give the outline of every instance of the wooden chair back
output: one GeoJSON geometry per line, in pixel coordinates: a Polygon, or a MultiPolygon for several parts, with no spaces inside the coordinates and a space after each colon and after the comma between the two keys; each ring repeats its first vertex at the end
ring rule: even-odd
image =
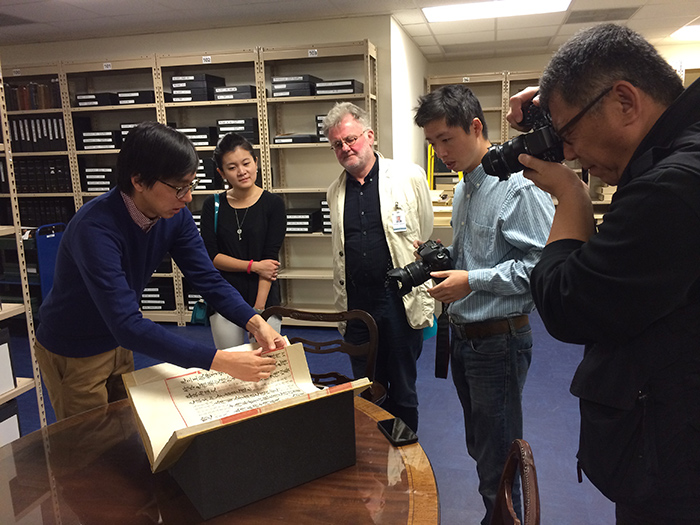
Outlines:
{"type": "Polygon", "coordinates": [[[511,445],[501,478],[490,525],[540,525],[540,508],[538,482],[532,451],[528,442],[523,439],[515,439],[511,445]],[[523,523],[519,520],[513,507],[512,488],[518,469],[520,473],[523,502],[523,523]]]}

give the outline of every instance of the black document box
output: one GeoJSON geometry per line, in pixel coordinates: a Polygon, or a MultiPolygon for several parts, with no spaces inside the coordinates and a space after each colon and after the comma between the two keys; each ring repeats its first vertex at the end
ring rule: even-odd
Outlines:
{"type": "Polygon", "coordinates": [[[203,518],[208,519],[353,465],[356,461],[353,390],[325,396],[219,428],[196,436],[180,458],[169,471],[203,518]]]}

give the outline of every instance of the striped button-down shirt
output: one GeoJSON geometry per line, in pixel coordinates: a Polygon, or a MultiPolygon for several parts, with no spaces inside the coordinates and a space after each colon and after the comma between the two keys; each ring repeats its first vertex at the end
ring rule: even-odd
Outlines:
{"type": "Polygon", "coordinates": [[[520,173],[514,174],[506,181],[487,175],[480,164],[475,170],[465,175],[455,190],[452,215],[453,243],[450,248],[455,268],[469,271],[469,284],[473,291],[467,296],[451,304],[448,310],[452,321],[458,323],[465,323],[504,318],[529,313],[534,307],[529,285],[530,273],[539,259],[549,234],[553,218],[554,208],[551,196],[538,188],[520,173]]]}

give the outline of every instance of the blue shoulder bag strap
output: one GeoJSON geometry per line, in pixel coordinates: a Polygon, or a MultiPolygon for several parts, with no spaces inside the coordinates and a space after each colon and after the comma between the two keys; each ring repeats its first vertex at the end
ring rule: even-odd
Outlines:
{"type": "Polygon", "coordinates": [[[214,226],[215,234],[217,233],[218,225],[218,218],[220,202],[220,194],[215,194],[214,197],[214,226]]]}

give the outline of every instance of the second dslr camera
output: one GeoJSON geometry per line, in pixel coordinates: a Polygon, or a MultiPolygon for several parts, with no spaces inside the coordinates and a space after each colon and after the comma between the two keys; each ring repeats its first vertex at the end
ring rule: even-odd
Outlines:
{"type": "Polygon", "coordinates": [[[395,268],[388,271],[387,277],[396,281],[400,284],[398,292],[399,296],[403,296],[410,292],[414,286],[418,286],[430,279],[430,272],[452,269],[453,265],[449,251],[438,241],[428,240],[417,249],[417,253],[421,258],[407,265],[403,268],[395,268]]]}
{"type": "Polygon", "coordinates": [[[520,135],[500,145],[491,146],[482,159],[482,164],[486,173],[497,177],[501,180],[507,180],[511,174],[520,171],[525,168],[518,160],[519,154],[524,153],[549,162],[561,162],[564,158],[562,141],[552,126],[551,117],[540,108],[530,101],[527,105],[523,105],[523,119],[518,125],[525,128],[534,130],[529,133],[520,135]]]}

